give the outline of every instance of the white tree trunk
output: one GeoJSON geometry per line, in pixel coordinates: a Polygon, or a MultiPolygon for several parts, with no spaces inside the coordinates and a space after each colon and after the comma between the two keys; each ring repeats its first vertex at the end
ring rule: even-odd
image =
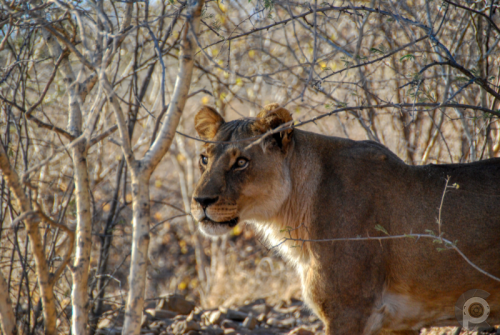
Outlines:
{"type": "Polygon", "coordinates": [[[147,262],[150,237],[149,233],[150,211],[149,186],[149,175],[144,175],[143,171],[139,171],[139,176],[133,171],[131,172],[132,184],[133,210],[133,232],[131,262],[129,277],[129,292],[127,300],[124,326],[123,327],[123,334],[139,334],[142,320],[147,271],[147,262]]]}
{"type": "MultiPolygon", "coordinates": [[[[71,295],[72,303],[72,323],[71,325],[72,333],[76,335],[83,335],[87,334],[88,317],[89,310],[88,301],[88,283],[90,258],[92,243],[92,228],[91,205],[89,191],[89,184],[87,162],[87,140],[83,140],[75,146],[71,148],[75,189],[75,197],[77,209],[76,248],[72,274],[73,282],[71,295]]],[[[62,75],[67,86],[69,100],[68,121],[67,130],[74,138],[78,138],[82,133],[82,113],[80,107],[81,103],[80,94],[80,85],[76,80],[73,70],[68,58],[62,60],[60,68],[60,74],[62,75]]],[[[48,44],[49,50],[53,57],[57,58],[61,55],[62,50],[59,44],[49,32],[44,31],[43,35],[48,44]]]]}
{"type": "Polygon", "coordinates": [[[204,0],[190,0],[190,12],[183,32],[181,44],[180,65],[172,99],[169,106],[165,120],[157,137],[151,147],[142,160],[136,160],[132,151],[128,131],[120,104],[104,72],[100,71],[100,79],[107,96],[113,106],[117,121],[121,138],[121,146],[132,176],[133,220],[132,255],[129,277],[129,290],[122,333],[128,335],[139,334],[141,325],[144,302],[144,296],[146,283],[148,250],[150,238],[149,233],[150,212],[149,197],[149,183],[151,174],[169,149],[173,139],[188,96],[192,75],[194,62],[193,60],[197,43],[192,33],[198,31],[201,12],[204,0]]]}
{"type": "Polygon", "coordinates": [[[72,153],[77,211],[76,248],[72,274],[73,282],[71,295],[72,303],[72,334],[79,335],[83,335],[87,334],[88,317],[89,312],[88,299],[88,286],[89,270],[92,242],[92,223],[88,173],[86,156],[86,140],[72,149],[72,153]]]}

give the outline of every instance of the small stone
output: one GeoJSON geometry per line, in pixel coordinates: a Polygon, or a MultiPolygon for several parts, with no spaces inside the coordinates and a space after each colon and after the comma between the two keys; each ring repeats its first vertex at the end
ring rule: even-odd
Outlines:
{"type": "Polygon", "coordinates": [[[263,314],[267,314],[271,310],[271,306],[270,306],[266,304],[260,304],[258,305],[252,306],[252,310],[255,314],[256,315],[263,314]]]}
{"type": "Polygon", "coordinates": [[[257,325],[257,321],[254,317],[250,316],[248,316],[244,321],[242,325],[244,327],[250,329],[248,330],[253,330],[256,326],[257,325]]]}
{"type": "Polygon", "coordinates": [[[156,308],[158,310],[168,310],[176,312],[179,314],[187,315],[191,313],[191,312],[195,307],[195,303],[187,300],[182,296],[178,294],[169,294],[161,298],[156,308]]]}
{"type": "Polygon", "coordinates": [[[225,317],[225,313],[224,315],[221,311],[215,311],[210,314],[209,321],[210,324],[220,324],[225,317]]]}
{"type": "Polygon", "coordinates": [[[267,325],[275,327],[279,327],[277,326],[281,323],[280,322],[278,319],[274,318],[269,318],[266,323],[267,325]]]}
{"type": "Polygon", "coordinates": [[[228,309],[227,311],[226,318],[227,318],[234,321],[243,321],[248,316],[245,313],[234,310],[228,309]]]}
{"type": "Polygon", "coordinates": [[[225,331],[221,328],[217,326],[210,326],[208,327],[202,327],[202,331],[205,335],[207,333],[210,335],[222,335],[224,332],[225,331]]]}
{"type": "Polygon", "coordinates": [[[213,311],[204,311],[201,316],[202,324],[206,326],[210,325],[210,316],[212,312],[213,311]]]}
{"type": "Polygon", "coordinates": [[[200,329],[200,328],[199,324],[193,321],[179,321],[173,325],[173,330],[174,334],[178,335],[179,334],[184,334],[189,332],[190,331],[194,330],[196,331],[200,329]]]}
{"type": "Polygon", "coordinates": [[[148,327],[149,329],[154,330],[155,330],[155,331],[160,329],[161,327],[161,325],[156,321],[151,323],[150,323],[148,327]]]}
{"type": "Polygon", "coordinates": [[[274,327],[283,328],[290,328],[294,326],[296,321],[295,320],[294,318],[289,318],[284,320],[280,320],[275,318],[271,318],[267,320],[267,324],[274,327]]]}
{"type": "Polygon", "coordinates": [[[192,330],[188,332],[187,331],[186,335],[199,335],[200,333],[201,332],[194,330],[192,330]]]}
{"type": "Polygon", "coordinates": [[[268,316],[264,313],[261,314],[257,316],[257,321],[262,322],[264,322],[266,320],[266,316],[268,316]]]}
{"type": "Polygon", "coordinates": [[[295,326],[296,324],[296,319],[292,317],[290,318],[286,318],[288,319],[282,320],[280,321],[281,327],[282,328],[291,328],[295,326]]]}
{"type": "Polygon", "coordinates": [[[169,319],[173,318],[177,316],[177,313],[172,311],[166,310],[150,309],[146,309],[145,313],[149,315],[153,318],[157,320],[160,319],[169,319]]]}
{"type": "Polygon", "coordinates": [[[314,332],[311,331],[303,327],[299,327],[292,330],[292,331],[287,334],[291,335],[314,335],[314,332]]]}
{"type": "Polygon", "coordinates": [[[225,335],[230,335],[237,334],[234,329],[225,329],[224,332],[225,335]]]}
{"type": "Polygon", "coordinates": [[[235,322],[229,320],[225,320],[221,323],[221,327],[225,329],[237,329],[239,328],[239,324],[235,322]]]}
{"type": "Polygon", "coordinates": [[[157,302],[155,301],[148,301],[144,303],[144,309],[146,309],[155,308],[157,304],[157,302]]]}

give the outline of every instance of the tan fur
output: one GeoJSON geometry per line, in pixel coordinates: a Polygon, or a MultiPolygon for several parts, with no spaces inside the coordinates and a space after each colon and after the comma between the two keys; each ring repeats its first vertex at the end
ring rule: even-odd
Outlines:
{"type": "Polygon", "coordinates": [[[408,166],[382,145],[368,141],[359,142],[289,129],[283,126],[293,123],[290,113],[274,103],[265,107],[256,119],[237,120],[225,123],[215,110],[205,110],[198,119],[205,120],[199,136],[205,137],[208,129],[218,129],[211,139],[225,143],[207,144],[203,153],[208,159],[207,166],[200,165],[203,173],[193,195],[192,214],[200,223],[200,229],[209,235],[218,235],[228,232],[238,222],[251,223],[272,246],[280,245],[277,250],[298,270],[303,287],[303,297],[315,313],[325,322],[327,334],[417,334],[419,329],[430,326],[458,326],[455,316],[455,303],[462,294],[471,289],[481,289],[490,293],[490,324],[500,324],[500,283],[480,273],[468,264],[453,250],[437,251],[436,247],[444,247],[427,239],[411,239],[360,241],[314,242],[310,240],[384,236],[375,226],[383,226],[391,235],[437,232],[436,218],[441,214],[443,235],[457,245],[473,263],[495,276],[500,277],[500,217],[498,209],[500,198],[500,159],[495,159],[471,164],[408,166]],[[280,132],[266,137],[263,144],[251,146],[245,139],[269,132],[277,128],[280,132]],[[460,187],[447,190],[441,213],[439,209],[447,176],[460,187]],[[248,160],[248,166],[239,170],[234,166],[240,157],[248,160]],[[214,199],[208,207],[199,204],[203,199],[214,199]],[[282,241],[290,237],[297,240],[282,241]]]}
{"type": "Polygon", "coordinates": [[[195,128],[198,133],[202,138],[206,139],[210,139],[214,137],[218,129],[224,122],[223,118],[211,107],[205,105],[197,114],[195,117],[195,128]]]}

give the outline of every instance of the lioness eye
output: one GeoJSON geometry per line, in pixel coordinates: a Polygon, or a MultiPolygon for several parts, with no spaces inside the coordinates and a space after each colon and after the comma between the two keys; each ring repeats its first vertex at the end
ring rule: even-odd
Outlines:
{"type": "Polygon", "coordinates": [[[207,165],[208,161],[208,157],[203,155],[201,155],[200,161],[202,165],[207,165]]]}
{"type": "Polygon", "coordinates": [[[236,168],[240,168],[238,169],[245,168],[248,164],[248,160],[244,158],[238,158],[238,161],[237,159],[235,166],[236,164],[236,168]]]}

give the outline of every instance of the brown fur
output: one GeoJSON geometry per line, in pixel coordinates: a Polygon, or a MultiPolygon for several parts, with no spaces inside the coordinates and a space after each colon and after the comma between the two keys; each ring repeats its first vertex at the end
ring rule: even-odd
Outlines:
{"type": "MultiPolygon", "coordinates": [[[[284,109],[272,104],[256,118],[225,122],[215,110],[203,109],[195,118],[216,121],[211,125],[205,125],[202,129],[216,129],[211,138],[205,131],[199,136],[215,141],[238,141],[230,143],[206,144],[204,154],[208,159],[207,166],[201,165],[203,174],[194,192],[191,212],[200,222],[200,229],[210,235],[219,235],[229,231],[236,222],[252,223],[264,235],[271,245],[277,245],[290,233],[293,238],[311,239],[353,238],[359,236],[383,236],[375,227],[380,224],[392,235],[411,233],[427,234],[426,230],[438,231],[437,218],[447,176],[451,176],[450,185],[456,183],[460,187],[447,190],[441,214],[444,237],[457,242],[457,246],[473,263],[496,277],[500,277],[500,158],[467,164],[408,166],[384,146],[370,141],[355,141],[288,129],[268,137],[258,145],[248,146],[252,142],[239,140],[253,137],[292,122],[291,115],[284,109]],[[240,156],[248,159],[248,166],[241,170],[235,168],[240,156]],[[198,201],[208,198],[218,199],[204,209],[198,201]]],[[[284,257],[295,265],[301,278],[305,300],[325,323],[327,334],[377,334],[381,333],[414,334],[423,327],[448,325],[457,326],[454,308],[459,296],[471,289],[481,289],[490,293],[490,324],[500,324],[500,283],[482,274],[469,265],[454,250],[436,251],[439,246],[428,239],[407,239],[393,240],[318,242],[284,242],[279,248],[284,257]]]]}

